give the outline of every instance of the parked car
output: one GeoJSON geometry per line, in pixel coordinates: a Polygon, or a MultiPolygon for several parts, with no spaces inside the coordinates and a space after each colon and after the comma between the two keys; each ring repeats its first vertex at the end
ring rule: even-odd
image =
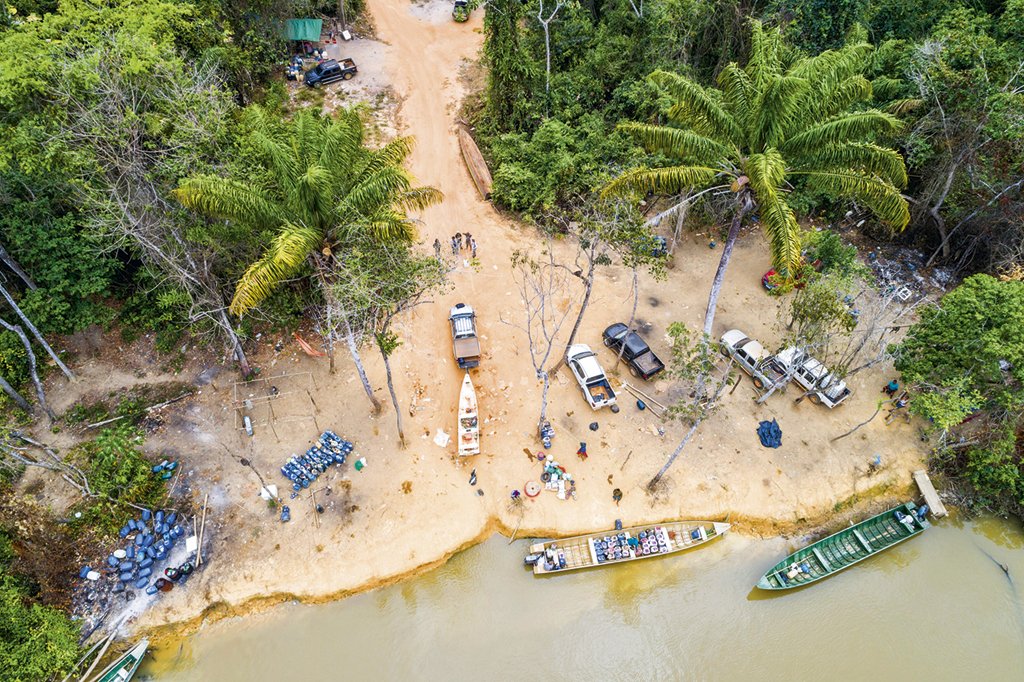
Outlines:
{"type": "Polygon", "coordinates": [[[617,354],[621,353],[621,358],[629,366],[630,372],[633,376],[647,380],[663,370],[665,366],[638,334],[628,329],[624,323],[615,323],[604,330],[603,339],[605,346],[614,350],[617,354]]]}
{"type": "Polygon", "coordinates": [[[790,347],[775,355],[775,363],[787,375],[791,374],[795,382],[810,393],[809,397],[812,402],[826,405],[831,409],[842,403],[851,393],[845,382],[831,373],[822,363],[805,352],[795,347],[790,347]]]}
{"type": "Polygon", "coordinates": [[[733,358],[738,366],[745,372],[750,375],[755,386],[759,389],[772,385],[786,376],[778,366],[773,357],[768,354],[760,343],[748,337],[741,331],[737,329],[732,329],[722,334],[720,346],[723,355],[733,358]]]}
{"type": "Polygon", "coordinates": [[[304,80],[307,86],[317,87],[342,80],[350,80],[358,71],[353,59],[346,59],[340,61],[334,60],[324,60],[305,73],[304,80]]]}
{"type": "Polygon", "coordinates": [[[570,346],[566,354],[566,361],[575,377],[589,405],[595,410],[616,404],[616,396],[606,376],[597,359],[596,354],[585,344],[575,344],[570,346]]]}
{"type": "Polygon", "coordinates": [[[463,369],[470,369],[479,366],[481,351],[475,323],[475,313],[469,305],[462,303],[457,303],[450,311],[449,319],[453,341],[453,353],[458,366],[463,369]]]}

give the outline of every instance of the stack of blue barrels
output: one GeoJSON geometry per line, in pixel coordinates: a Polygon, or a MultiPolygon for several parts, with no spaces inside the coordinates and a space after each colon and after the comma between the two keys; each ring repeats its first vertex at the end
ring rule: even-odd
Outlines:
{"type": "Polygon", "coordinates": [[[109,572],[117,574],[119,579],[114,592],[122,592],[129,584],[138,589],[148,588],[151,594],[157,590],[150,585],[150,581],[158,577],[154,572],[159,570],[158,564],[166,559],[176,543],[185,533],[185,529],[177,523],[178,517],[176,512],[159,510],[154,513],[149,510],[143,510],[140,517],[130,519],[127,524],[120,529],[119,535],[121,539],[127,541],[125,547],[114,551],[107,559],[109,572]]]}
{"type": "Polygon", "coordinates": [[[321,435],[316,444],[309,448],[303,456],[291,456],[281,468],[281,473],[292,482],[292,489],[296,492],[308,487],[333,464],[339,465],[344,464],[354,447],[352,443],[341,438],[328,429],[321,435]]]}

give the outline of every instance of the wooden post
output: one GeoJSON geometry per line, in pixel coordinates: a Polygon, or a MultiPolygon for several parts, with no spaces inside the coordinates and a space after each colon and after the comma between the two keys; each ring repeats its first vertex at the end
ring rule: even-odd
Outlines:
{"type": "Polygon", "coordinates": [[[200,523],[197,551],[197,566],[202,565],[202,546],[204,534],[206,514],[207,510],[208,494],[207,492],[204,498],[201,525],[200,523]]]}

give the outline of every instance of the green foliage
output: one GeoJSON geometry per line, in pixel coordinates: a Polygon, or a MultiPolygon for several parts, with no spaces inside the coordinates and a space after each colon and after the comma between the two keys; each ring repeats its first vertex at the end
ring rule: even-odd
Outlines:
{"type": "Polygon", "coordinates": [[[789,329],[793,330],[796,342],[802,347],[810,349],[824,345],[834,336],[852,332],[856,326],[857,320],[847,302],[851,293],[851,284],[849,280],[834,274],[817,275],[812,273],[803,281],[804,285],[796,289],[789,300],[789,329]]]}
{"type": "Polygon", "coordinates": [[[831,273],[841,278],[858,277],[866,277],[869,271],[858,258],[858,251],[856,246],[844,243],[842,239],[836,232],[826,229],[805,232],[802,237],[802,243],[804,247],[804,261],[810,263],[820,263],[820,270],[824,273],[831,273]]]}
{"type": "Polygon", "coordinates": [[[68,616],[54,608],[33,603],[25,579],[11,574],[11,565],[16,556],[9,535],[0,530],[0,666],[5,680],[30,682],[58,677],[66,673],[77,660],[80,652],[77,643],[78,629],[68,616]]]}
{"type": "Polygon", "coordinates": [[[1024,400],[1024,281],[1000,281],[987,275],[973,275],[944,297],[937,306],[922,311],[920,321],[910,329],[904,341],[896,347],[896,368],[902,372],[904,381],[918,393],[909,409],[932,421],[937,429],[966,437],[973,445],[967,448],[938,449],[939,462],[973,485],[983,505],[1024,513],[1024,422],[1021,417],[1024,400]]]}
{"type": "Polygon", "coordinates": [[[842,47],[851,31],[858,25],[866,22],[872,3],[867,0],[772,0],[766,9],[766,13],[777,14],[792,24],[788,28],[787,34],[798,47],[813,53],[842,47]]]}
{"type": "MultiPolygon", "coordinates": [[[[152,506],[160,501],[163,486],[151,471],[151,465],[144,458],[141,449],[143,433],[130,424],[121,424],[103,430],[94,440],[79,447],[76,454],[98,498],[86,501],[83,516],[76,525],[102,528],[108,532],[115,532],[131,514],[133,510],[129,505],[152,506]]],[[[131,414],[132,404],[123,406],[131,414]]]]}

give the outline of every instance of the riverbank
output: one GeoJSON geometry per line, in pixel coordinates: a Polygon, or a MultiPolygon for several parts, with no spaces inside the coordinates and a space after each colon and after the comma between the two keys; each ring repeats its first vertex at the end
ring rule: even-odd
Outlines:
{"type": "MultiPolygon", "coordinates": [[[[396,127],[417,140],[410,167],[419,182],[442,190],[446,201],[418,215],[423,250],[457,232],[471,232],[479,244],[479,259],[449,258],[452,286],[394,323],[401,345],[391,359],[408,445],[401,448],[381,361],[371,345],[363,347],[363,361],[385,411],[375,416],[343,348],[339,350],[337,374],[329,373],[326,359],[307,356],[291,336],[262,337],[250,356],[262,380],[244,386],[228,368],[189,366],[202,393],[168,410],[163,427],[146,439],[149,451],[180,461],[196,506],[209,499],[203,569],[128,625],[134,631],[175,632],[194,630],[209,621],[289,601],[324,602],[394,582],[432,568],[497,531],[523,536],[564,536],[611,528],[616,518],[631,526],[676,518],[730,519],[740,531],[763,535],[802,531],[879,499],[904,499],[910,487],[910,472],[923,464],[917,425],[876,419],[846,439],[832,441],[873,414],[892,368],[879,365],[849,378],[853,395],[835,411],[780,393],[761,406],[747,377],[723,397],[721,409],[701,427],[654,496],[644,488],[688,428],[638,409],[622,390],[621,413],[590,411],[568,370],[553,377],[548,416],[557,433],[550,453],[574,475],[577,495],[561,501],[550,491],[512,506],[509,494],[540,478],[536,426],[541,396],[523,333],[505,322],[522,319],[522,304],[511,278],[510,258],[515,251],[537,251],[537,232],[502,216],[478,197],[460,159],[455,119],[467,87],[454,76],[460,63],[477,58],[482,11],[466,25],[412,11],[406,0],[374,0],[370,3],[390,84],[402,102],[396,127]],[[477,310],[483,358],[473,377],[481,408],[482,455],[458,461],[454,444],[435,445],[437,430],[454,433],[456,402],[462,375],[452,360],[447,313],[456,302],[470,302],[477,310]],[[319,515],[307,490],[293,500],[278,469],[290,455],[303,452],[326,428],[353,442],[368,467],[333,469],[311,487],[324,511],[319,515]],[[292,513],[288,524],[257,494],[261,483],[243,458],[269,483],[277,485],[292,513]],[[782,448],[762,448],[755,433],[759,421],[776,419],[784,432],[782,448]],[[247,399],[255,435],[245,435],[240,414],[247,399]],[[579,442],[588,442],[588,460],[576,458],[579,442]],[[880,470],[869,473],[876,454],[883,458],[880,470]],[[612,501],[615,488],[624,492],[621,502],[612,501]]],[[[664,282],[641,274],[636,325],[657,353],[668,358],[666,329],[675,320],[699,330],[711,280],[721,253],[708,244],[719,238],[717,228],[682,240],[664,282]]],[[[736,327],[773,349],[781,345],[780,300],[764,293],[759,281],[770,262],[761,233],[747,230],[737,244],[719,301],[716,333],[736,327]]],[[[602,266],[577,340],[592,345],[617,388],[629,375],[601,345],[601,331],[611,323],[630,319],[632,273],[619,265],[602,266]]],[[[159,381],[165,373],[141,359],[98,352],[77,355],[78,384],[104,394],[135,381],[159,381]]],[[[643,388],[667,404],[681,397],[668,380],[656,380],[643,388]]],[[[82,397],[83,387],[54,394],[60,412],[82,397]]],[[[552,247],[562,262],[573,263],[572,245],[557,241],[552,247]]]]}

